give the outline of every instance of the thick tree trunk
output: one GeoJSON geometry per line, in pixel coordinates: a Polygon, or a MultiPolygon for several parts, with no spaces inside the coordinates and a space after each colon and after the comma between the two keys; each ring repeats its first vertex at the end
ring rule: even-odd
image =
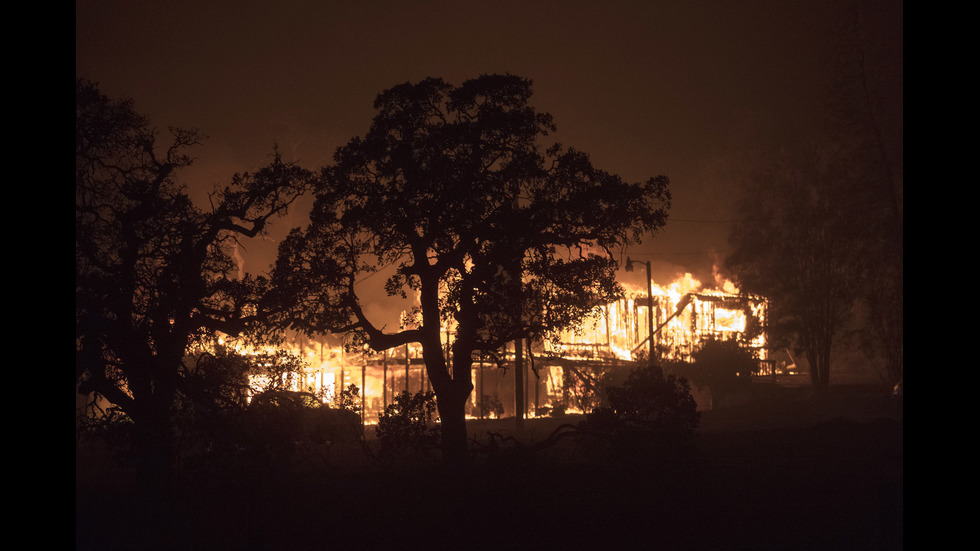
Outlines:
{"type": "Polygon", "coordinates": [[[164,369],[169,365],[156,357],[156,366],[152,376],[141,372],[130,377],[133,399],[127,414],[133,419],[136,436],[136,458],[137,478],[142,490],[152,494],[157,493],[168,488],[176,477],[176,443],[173,415],[173,409],[176,397],[176,368],[172,373],[164,369]]]}
{"type": "Polygon", "coordinates": [[[450,468],[463,468],[471,464],[468,446],[468,436],[466,427],[465,408],[469,393],[453,384],[452,390],[437,396],[438,409],[441,421],[441,441],[444,464],[450,468]]]}
{"type": "Polygon", "coordinates": [[[437,332],[434,337],[430,334],[421,340],[428,378],[436,395],[437,404],[441,425],[441,434],[443,461],[450,467],[463,467],[469,464],[465,411],[466,402],[473,388],[469,378],[470,374],[471,362],[461,362],[455,366],[453,377],[449,375],[448,368],[439,339],[437,332]]]}
{"type": "Polygon", "coordinates": [[[829,388],[830,356],[830,344],[826,345],[819,345],[811,347],[807,347],[805,351],[810,368],[810,376],[813,387],[820,392],[826,392],[829,388]]]}
{"type": "Polygon", "coordinates": [[[815,354],[808,352],[807,357],[810,369],[810,373],[811,384],[814,388],[819,389],[820,387],[820,376],[819,374],[820,370],[818,361],[815,354]]]}
{"type": "Polygon", "coordinates": [[[820,385],[823,390],[829,390],[830,359],[830,355],[829,351],[825,353],[821,359],[820,380],[820,385]]]}
{"type": "Polygon", "coordinates": [[[439,411],[442,424],[442,448],[444,462],[449,469],[467,468],[471,463],[466,425],[466,404],[474,388],[472,382],[472,347],[470,338],[462,337],[453,344],[453,374],[444,397],[437,394],[439,411]]]}
{"type": "Polygon", "coordinates": [[[155,494],[167,489],[176,477],[175,454],[175,441],[172,424],[168,411],[148,411],[134,420],[136,433],[137,473],[137,480],[141,490],[155,494]]]}

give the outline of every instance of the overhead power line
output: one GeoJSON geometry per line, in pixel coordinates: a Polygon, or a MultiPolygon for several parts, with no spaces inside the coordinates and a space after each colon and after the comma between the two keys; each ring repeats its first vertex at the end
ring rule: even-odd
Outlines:
{"type": "Polygon", "coordinates": [[[668,218],[668,222],[680,222],[695,223],[718,224],[732,224],[744,222],[746,220],[706,220],[678,218],[674,218],[670,217],[672,218],[668,218]]]}

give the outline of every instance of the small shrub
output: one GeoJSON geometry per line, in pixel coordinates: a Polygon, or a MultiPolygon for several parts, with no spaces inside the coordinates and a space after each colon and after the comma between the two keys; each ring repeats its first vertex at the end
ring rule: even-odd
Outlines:
{"type": "Polygon", "coordinates": [[[403,390],[379,417],[376,433],[381,444],[380,455],[382,459],[391,460],[398,458],[403,459],[414,456],[428,456],[439,444],[439,429],[433,419],[436,409],[435,392],[419,392],[412,394],[403,390]]]}
{"type": "Polygon", "coordinates": [[[131,418],[115,405],[107,409],[81,416],[76,419],[76,446],[103,446],[109,451],[117,465],[121,467],[131,467],[136,465],[136,427],[131,418]]]}
{"type": "Polygon", "coordinates": [[[705,343],[692,355],[693,363],[687,368],[691,381],[700,389],[709,388],[712,409],[725,398],[748,388],[751,384],[753,375],[759,368],[758,362],[751,352],[743,348],[734,340],[713,340],[705,343]]]}
{"type": "Polygon", "coordinates": [[[611,410],[627,424],[650,430],[667,431],[693,435],[700,421],[700,415],[697,411],[697,405],[690,392],[690,385],[686,379],[672,375],[665,376],[662,367],[651,365],[633,370],[621,387],[610,387],[607,392],[611,410]]]}
{"type": "MultiPolygon", "coordinates": [[[[238,430],[238,448],[248,456],[248,461],[281,466],[294,460],[325,453],[333,444],[358,442],[363,434],[363,426],[359,415],[351,409],[335,408],[323,403],[315,394],[305,392],[283,391],[267,391],[255,396],[237,424],[238,430]]],[[[356,396],[356,388],[352,384],[353,396],[356,396]]]]}
{"type": "Polygon", "coordinates": [[[498,419],[504,414],[504,406],[496,393],[491,396],[491,395],[484,394],[479,404],[479,408],[481,412],[481,417],[484,418],[498,419]]]}
{"type": "Polygon", "coordinates": [[[566,414],[567,407],[559,401],[555,400],[549,405],[538,407],[535,412],[537,417],[543,417],[548,416],[556,418],[564,417],[566,414]]]}
{"type": "Polygon", "coordinates": [[[609,407],[597,408],[590,413],[580,427],[582,432],[602,451],[609,452],[611,457],[621,459],[648,457],[652,454],[662,456],[679,452],[689,452],[692,448],[693,437],[700,421],[700,415],[686,379],[671,375],[665,376],[660,366],[651,365],[639,368],[631,372],[621,387],[607,388],[609,407]]]}
{"type": "Polygon", "coordinates": [[[296,452],[298,444],[305,441],[311,432],[311,421],[313,414],[320,405],[316,397],[309,393],[275,390],[269,390],[255,396],[238,422],[240,445],[248,455],[265,460],[284,460],[296,452]]]}
{"type": "Polygon", "coordinates": [[[361,409],[359,389],[355,384],[350,384],[347,388],[342,390],[335,400],[335,407],[338,409],[352,412],[360,414],[361,409]]]}
{"type": "Polygon", "coordinates": [[[574,406],[586,413],[604,405],[603,395],[605,390],[609,386],[611,375],[607,367],[593,367],[573,368],[569,367],[567,371],[568,375],[568,397],[574,406]]]}

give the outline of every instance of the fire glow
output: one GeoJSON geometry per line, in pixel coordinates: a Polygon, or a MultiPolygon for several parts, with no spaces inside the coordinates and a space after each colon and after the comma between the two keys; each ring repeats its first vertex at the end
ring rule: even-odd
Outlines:
{"type": "MultiPolygon", "coordinates": [[[[762,297],[742,295],[731,282],[723,281],[724,291],[703,288],[702,284],[690,274],[686,274],[665,287],[651,283],[654,313],[652,317],[654,347],[662,357],[669,359],[688,360],[695,349],[703,340],[741,338],[748,329],[749,319],[755,318],[759,327],[765,326],[766,302],[762,297]]],[[[620,301],[602,307],[599,321],[591,327],[563,333],[559,344],[551,347],[550,352],[558,356],[603,357],[613,357],[627,361],[637,360],[647,346],[650,333],[647,311],[647,290],[633,286],[626,286],[626,294],[620,301]]],[[[761,332],[745,345],[758,350],[760,360],[765,360],[765,335],[761,332]]]]}
{"type": "MultiPolygon", "coordinates": [[[[650,318],[647,313],[647,290],[625,284],[626,293],[620,300],[597,308],[593,320],[534,345],[524,352],[530,367],[526,370],[524,411],[531,417],[559,406],[566,412],[581,412],[582,407],[568,403],[575,373],[579,377],[589,369],[631,365],[645,358],[649,349],[649,318],[653,320],[653,347],[659,358],[686,361],[702,342],[708,339],[737,339],[746,347],[753,349],[760,360],[766,360],[766,336],[764,331],[767,303],[763,297],[742,294],[728,281],[717,282],[725,290],[707,289],[689,273],[666,285],[651,283],[654,312],[650,318]]],[[[327,403],[333,403],[341,391],[355,385],[360,391],[358,398],[364,423],[373,423],[397,393],[430,390],[419,344],[412,344],[381,352],[366,350],[348,351],[340,346],[298,335],[279,349],[303,360],[305,366],[299,373],[287,373],[281,384],[285,389],[314,393],[327,403]]],[[[513,375],[487,358],[473,363],[473,391],[468,417],[500,416],[499,409],[490,413],[484,401],[494,400],[502,405],[506,414],[515,415],[513,375]]],[[[269,387],[268,377],[259,375],[249,379],[254,393],[269,387]]],[[[448,350],[455,336],[450,326],[443,326],[443,345],[448,350]]],[[[505,367],[514,365],[514,351],[512,347],[501,354],[505,367]]],[[[256,354],[255,350],[237,349],[239,353],[256,354]]],[[[260,353],[271,354],[277,351],[269,348],[260,353]]]]}

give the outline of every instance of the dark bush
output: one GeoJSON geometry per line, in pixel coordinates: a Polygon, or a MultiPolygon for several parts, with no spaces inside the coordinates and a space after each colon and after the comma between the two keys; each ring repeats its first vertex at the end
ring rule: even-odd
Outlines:
{"type": "Polygon", "coordinates": [[[76,449],[83,449],[91,447],[104,448],[109,452],[118,467],[128,468],[136,465],[136,428],[131,418],[119,408],[114,406],[94,413],[79,415],[76,419],[76,449]]]}
{"type": "Polygon", "coordinates": [[[384,412],[380,414],[376,432],[381,445],[380,454],[382,459],[389,460],[427,457],[437,449],[439,442],[439,429],[435,424],[433,419],[436,409],[435,392],[418,392],[414,394],[404,391],[394,398],[394,403],[388,405],[384,412]]]}
{"type": "Polygon", "coordinates": [[[759,364],[752,352],[744,348],[735,340],[712,340],[705,343],[693,353],[693,363],[688,366],[686,372],[691,381],[700,389],[707,388],[710,392],[712,409],[717,406],[723,399],[746,389],[751,385],[753,373],[758,372],[759,364]]]}
{"type": "Polygon", "coordinates": [[[660,366],[651,365],[638,368],[631,372],[622,386],[607,388],[609,407],[597,408],[587,415],[580,428],[582,432],[601,451],[609,452],[611,457],[624,459],[690,451],[700,418],[687,380],[673,375],[665,376],[660,366]]]}
{"type": "Polygon", "coordinates": [[[484,394],[478,406],[482,418],[498,419],[501,418],[504,412],[504,406],[497,393],[491,395],[484,394]]]}
{"type": "Polygon", "coordinates": [[[692,435],[699,423],[700,415],[696,410],[697,406],[690,392],[690,385],[686,379],[672,375],[665,376],[662,367],[651,365],[633,370],[621,387],[610,387],[607,392],[611,410],[621,419],[628,424],[652,430],[668,430],[692,435]]]}

